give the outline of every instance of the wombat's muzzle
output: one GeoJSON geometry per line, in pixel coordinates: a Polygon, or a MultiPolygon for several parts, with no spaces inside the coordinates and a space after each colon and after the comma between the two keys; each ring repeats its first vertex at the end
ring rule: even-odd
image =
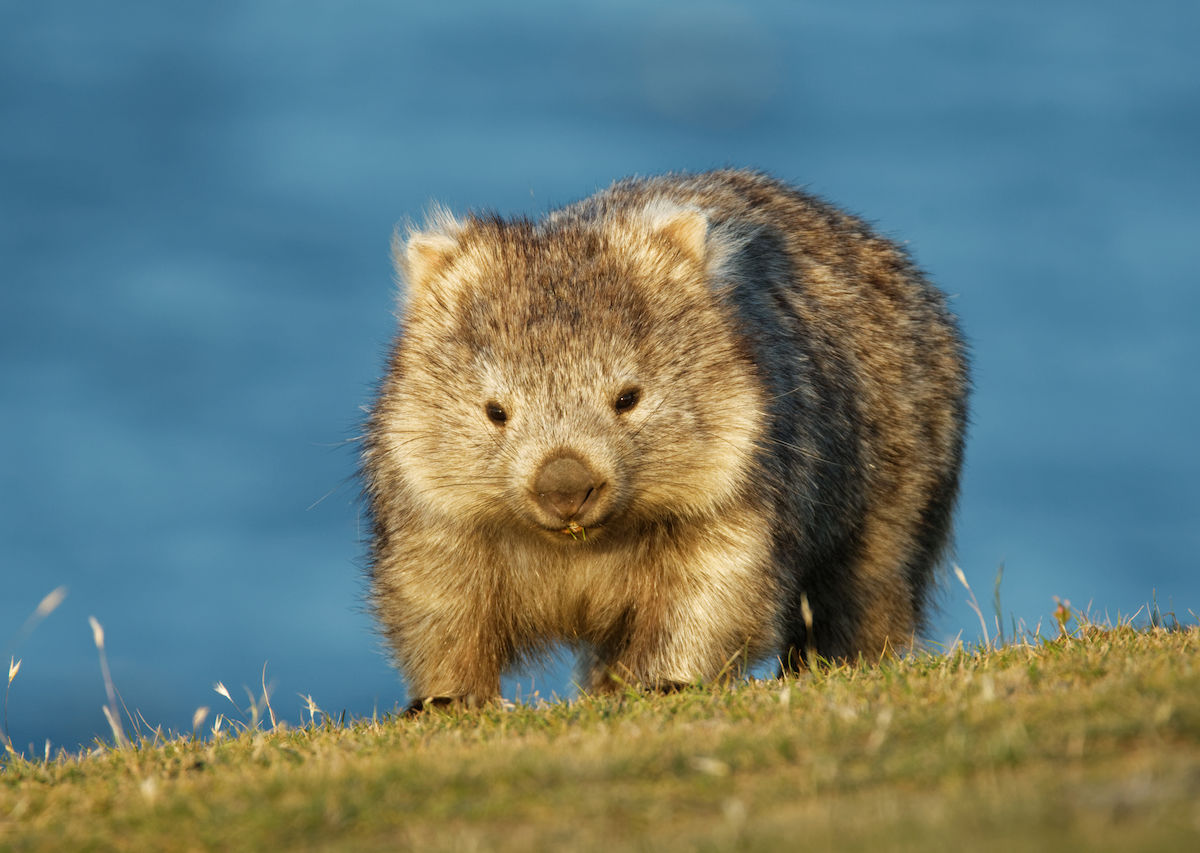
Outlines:
{"type": "Polygon", "coordinates": [[[580,459],[573,455],[564,454],[550,458],[544,463],[534,479],[532,490],[537,504],[550,518],[563,523],[584,519],[601,503],[606,483],[588,466],[580,459]]]}

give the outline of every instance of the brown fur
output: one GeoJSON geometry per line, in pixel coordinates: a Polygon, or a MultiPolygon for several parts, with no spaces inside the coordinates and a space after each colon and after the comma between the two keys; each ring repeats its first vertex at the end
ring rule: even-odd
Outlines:
{"type": "Polygon", "coordinates": [[[849,215],[759,173],[727,171],[626,181],[535,222],[472,216],[460,221],[441,211],[395,246],[403,289],[398,339],[368,427],[362,469],[375,532],[371,554],[372,603],[414,697],[486,700],[498,694],[500,673],[562,641],[581,651],[586,688],[632,683],[660,688],[714,677],[731,665],[775,656],[795,668],[808,648],[830,658],[873,657],[909,644],[920,629],[933,570],[947,543],[962,454],[967,382],[962,343],[940,293],[928,284],[901,249],[849,215]]]}

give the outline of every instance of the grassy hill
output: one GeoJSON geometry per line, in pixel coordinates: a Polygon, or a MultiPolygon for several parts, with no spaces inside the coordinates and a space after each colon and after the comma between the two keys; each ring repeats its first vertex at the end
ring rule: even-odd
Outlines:
{"type": "Polygon", "coordinates": [[[144,738],[132,748],[98,747],[88,755],[32,760],[10,755],[0,777],[0,849],[235,850],[555,849],[1128,850],[1200,849],[1200,628],[1138,630],[1123,626],[978,652],[914,657],[873,666],[842,666],[792,679],[693,689],[675,695],[589,698],[558,704],[346,722],[324,719],[306,727],[225,725],[216,738],[144,738]]]}

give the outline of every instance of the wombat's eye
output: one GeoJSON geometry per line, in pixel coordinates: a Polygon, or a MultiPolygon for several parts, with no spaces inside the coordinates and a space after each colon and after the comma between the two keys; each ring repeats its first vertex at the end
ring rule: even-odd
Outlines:
{"type": "Polygon", "coordinates": [[[493,401],[490,401],[484,406],[487,417],[494,423],[498,425],[502,425],[506,422],[508,417],[507,413],[503,407],[493,401]]]}
{"type": "Polygon", "coordinates": [[[636,388],[631,388],[623,391],[616,399],[614,403],[614,408],[617,413],[624,413],[630,411],[636,406],[640,398],[640,389],[636,388]]]}

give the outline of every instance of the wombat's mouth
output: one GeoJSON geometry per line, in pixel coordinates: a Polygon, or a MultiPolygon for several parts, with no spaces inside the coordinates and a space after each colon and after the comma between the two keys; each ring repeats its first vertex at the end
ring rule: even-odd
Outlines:
{"type": "Polygon", "coordinates": [[[583,525],[576,521],[572,520],[563,528],[558,532],[570,536],[573,541],[587,541],[587,529],[583,525]]]}
{"type": "Polygon", "coordinates": [[[543,522],[536,523],[536,528],[544,533],[548,539],[564,543],[568,545],[575,543],[583,544],[588,543],[599,537],[603,537],[607,531],[606,526],[600,523],[589,523],[585,524],[575,520],[561,522],[553,526],[547,525],[543,522]]]}
{"type": "MultiPolygon", "coordinates": [[[[558,532],[570,537],[577,542],[584,542],[588,541],[588,529],[576,521],[566,522],[566,526],[558,532]]],[[[599,527],[599,524],[592,524],[593,535],[595,533],[595,529],[599,527]]]]}

